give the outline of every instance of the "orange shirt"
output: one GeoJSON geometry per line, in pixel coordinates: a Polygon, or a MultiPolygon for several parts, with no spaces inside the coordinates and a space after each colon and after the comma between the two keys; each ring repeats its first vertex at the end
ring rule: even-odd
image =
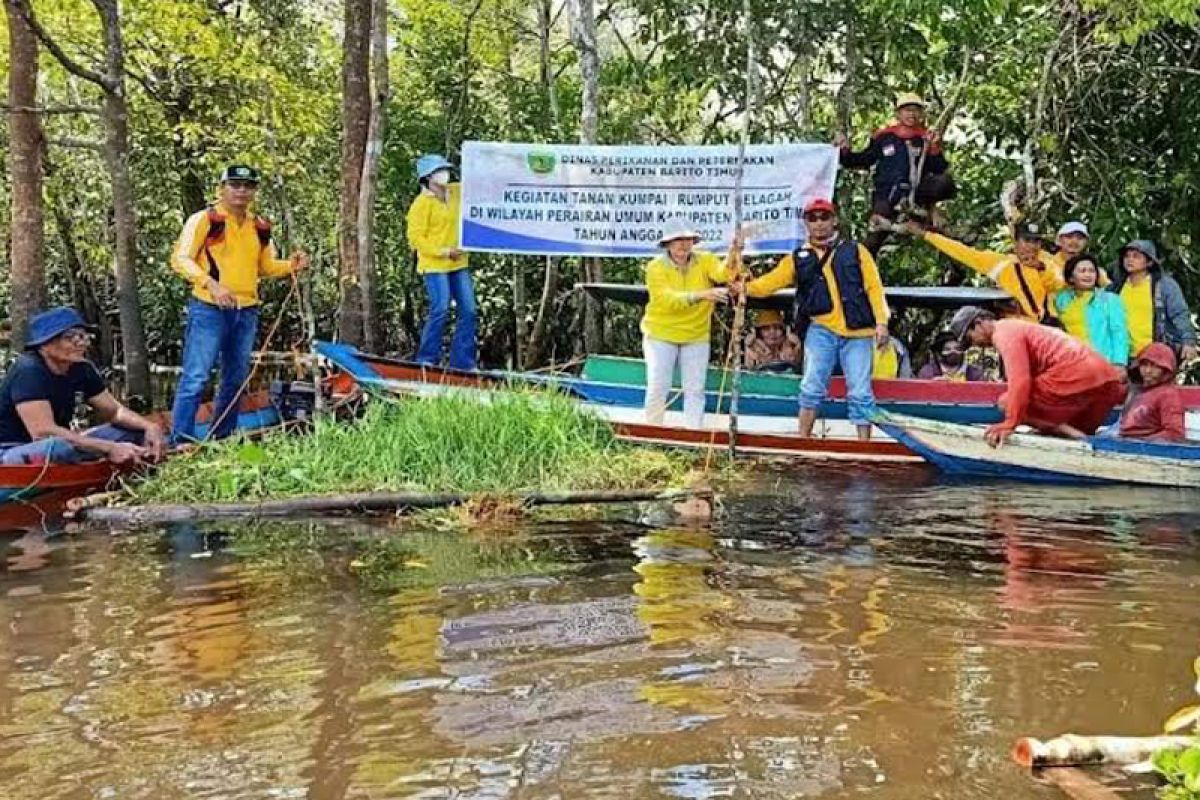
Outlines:
{"type": "Polygon", "coordinates": [[[1008,384],[1006,413],[1003,425],[1011,429],[1023,423],[1035,383],[1040,393],[1069,398],[1122,378],[1120,372],[1097,352],[1065,332],[1051,327],[1017,319],[1006,319],[996,322],[993,343],[1003,363],[1008,384]]]}

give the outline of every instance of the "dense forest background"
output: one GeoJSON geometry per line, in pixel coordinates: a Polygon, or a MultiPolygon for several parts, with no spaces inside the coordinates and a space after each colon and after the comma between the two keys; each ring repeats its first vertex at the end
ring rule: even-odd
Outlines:
{"type": "MultiPolygon", "coordinates": [[[[212,200],[218,171],[230,161],[252,162],[264,171],[259,210],[274,221],[281,250],[304,246],[315,258],[298,301],[285,280],[269,286],[263,322],[282,321],[273,349],[286,349],[310,334],[300,309],[308,305],[317,336],[338,337],[382,351],[412,354],[425,297],[404,237],[404,213],[416,190],[412,161],[426,151],[456,157],[463,140],[702,144],[736,140],[749,101],[753,141],[829,141],[842,130],[861,148],[872,129],[888,122],[895,93],[914,89],[931,101],[931,124],[948,109],[947,145],[961,193],[947,208],[955,226],[983,245],[1004,246],[1000,189],[1014,179],[1025,185],[1030,215],[1052,227],[1069,218],[1086,219],[1105,259],[1132,236],[1156,239],[1193,301],[1200,297],[1200,32],[1196,1],[890,0],[774,2],[731,0],[5,0],[5,171],[0,292],[17,343],[29,312],[47,302],[75,303],[103,328],[99,357],[126,370],[130,391],[146,392],[149,365],[178,362],[186,288],[167,263],[184,217],[212,200]],[[760,66],[753,99],[746,92],[746,36],[754,38],[760,66]]],[[[639,262],[472,256],[481,313],[480,353],[485,363],[535,367],[589,350],[629,351],[637,347],[636,310],[591,304],[572,286],[585,276],[638,281],[639,262]]],[[[901,242],[880,261],[888,283],[953,283],[967,277],[920,244],[901,242]]],[[[843,172],[838,195],[851,233],[862,233],[868,176],[843,172]]]]}

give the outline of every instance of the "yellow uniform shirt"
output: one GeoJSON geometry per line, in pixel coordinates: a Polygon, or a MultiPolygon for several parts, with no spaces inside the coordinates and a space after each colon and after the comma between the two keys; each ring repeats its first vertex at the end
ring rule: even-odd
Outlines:
{"type": "Polygon", "coordinates": [[[978,250],[940,234],[926,233],[924,239],[937,249],[962,264],[988,277],[1015,300],[1021,311],[1022,317],[1034,322],[1040,322],[1048,306],[1048,294],[1061,286],[1061,272],[1057,273],[1047,265],[1047,256],[1043,254],[1040,261],[1042,269],[1021,265],[1015,256],[984,250],[978,250]]]}
{"type": "Polygon", "coordinates": [[[641,324],[642,333],[651,338],[676,344],[687,344],[709,340],[714,303],[697,299],[696,294],[729,281],[728,269],[719,257],[709,252],[694,250],[687,266],[681,270],[665,254],[650,261],[646,267],[646,282],[649,298],[641,324]]]}
{"type": "Polygon", "coordinates": [[[293,272],[290,261],[277,259],[274,244],[269,243],[264,247],[260,241],[253,214],[249,214],[240,222],[220,203],[214,209],[225,217],[225,229],[221,240],[205,246],[211,226],[208,209],[194,213],[186,222],[172,257],[172,268],[192,283],[194,296],[205,303],[215,304],[207,285],[210,276],[211,259],[215,260],[218,281],[235,295],[239,307],[248,307],[258,304],[258,282],[260,277],[283,277],[293,272]]]}
{"type": "MultiPolygon", "coordinates": [[[[833,309],[828,313],[812,318],[812,323],[821,325],[840,336],[851,338],[874,336],[874,329],[864,329],[848,330],[837,284],[833,271],[832,258],[824,265],[823,272],[833,303],[833,309]]],[[[858,245],[858,253],[864,284],[877,324],[886,324],[890,316],[881,279],[876,265],[871,255],[862,245],[858,245]]],[[[746,293],[752,297],[764,297],[782,289],[795,286],[795,269],[793,257],[789,255],[781,259],[773,270],[747,284],[746,293]]],[[[818,260],[824,257],[825,247],[810,242],[807,246],[817,254],[818,260]]]]}
{"type": "Polygon", "coordinates": [[[453,183],[447,186],[447,200],[443,202],[431,192],[423,189],[411,205],[407,214],[407,237],[409,244],[418,255],[418,272],[423,273],[442,273],[455,271],[468,266],[467,254],[463,253],[456,258],[446,256],[447,250],[458,249],[461,206],[461,184],[453,183]]]}
{"type": "Polygon", "coordinates": [[[1092,292],[1081,294],[1076,294],[1059,314],[1059,319],[1068,333],[1086,344],[1091,345],[1087,324],[1086,313],[1089,304],[1092,298],[1092,292]]]}
{"type": "Polygon", "coordinates": [[[1134,357],[1153,341],[1154,329],[1154,309],[1151,280],[1147,278],[1135,286],[1130,280],[1121,288],[1120,296],[1125,310],[1129,332],[1131,349],[1130,356],[1134,357]]]}

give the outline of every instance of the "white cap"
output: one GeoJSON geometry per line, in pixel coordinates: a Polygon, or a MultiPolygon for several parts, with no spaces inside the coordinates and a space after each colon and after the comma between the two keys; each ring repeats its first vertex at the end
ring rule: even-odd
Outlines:
{"type": "Polygon", "coordinates": [[[664,247],[672,241],[683,239],[691,239],[698,243],[702,238],[699,232],[692,229],[681,227],[676,227],[667,231],[660,239],[658,243],[660,247],[664,247]]]}
{"type": "Polygon", "coordinates": [[[1063,225],[1058,231],[1057,236],[1059,237],[1072,234],[1081,234],[1086,237],[1091,238],[1087,227],[1082,221],[1069,221],[1063,225]]]}

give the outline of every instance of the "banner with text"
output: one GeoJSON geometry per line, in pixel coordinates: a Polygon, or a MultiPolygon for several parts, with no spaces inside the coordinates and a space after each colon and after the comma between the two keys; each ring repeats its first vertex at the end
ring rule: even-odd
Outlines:
{"type": "MultiPolygon", "coordinates": [[[[593,146],[468,142],[463,147],[461,243],[465,250],[545,255],[638,256],[656,254],[658,240],[668,231],[682,227],[695,229],[702,236],[701,248],[724,252],[733,233],[735,188],[738,174],[737,146],[593,146]]],[[[747,239],[746,253],[784,253],[793,250],[804,234],[800,210],[810,200],[833,196],[838,160],[836,148],[818,143],[747,146],[743,182],[743,221],[747,239]]]]}

